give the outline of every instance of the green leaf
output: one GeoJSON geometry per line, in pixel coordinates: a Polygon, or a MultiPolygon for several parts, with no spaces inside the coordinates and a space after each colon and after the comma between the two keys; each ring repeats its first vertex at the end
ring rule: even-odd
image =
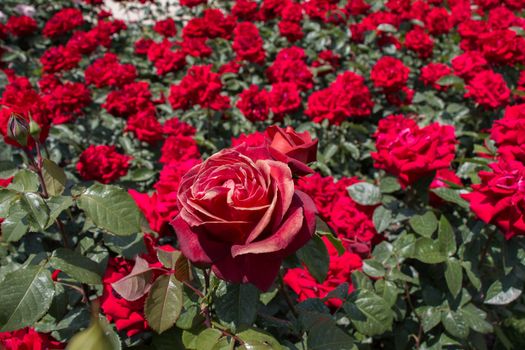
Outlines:
{"type": "Polygon", "coordinates": [[[57,196],[62,194],[65,188],[67,178],[64,170],[52,161],[48,159],[44,159],[42,165],[42,173],[44,181],[47,191],[50,196],[57,196]]]}
{"type": "Polygon", "coordinates": [[[54,285],[49,271],[43,266],[27,266],[8,274],[0,284],[0,332],[7,332],[16,330],[32,325],[44,315],[50,307],[55,291],[54,285]]]}
{"type": "Polygon", "coordinates": [[[132,197],[124,190],[116,186],[99,184],[97,183],[88,188],[78,199],[78,205],[97,226],[117,235],[129,235],[141,231],[141,214],[132,197]]]}
{"type": "Polygon", "coordinates": [[[241,332],[237,334],[237,337],[241,339],[245,343],[238,350],[262,350],[266,349],[271,350],[279,350],[284,349],[275,338],[269,334],[261,330],[251,328],[241,332]]]}
{"type": "Polygon", "coordinates": [[[387,229],[390,225],[392,223],[393,219],[392,211],[388,209],[383,206],[379,206],[374,210],[373,217],[373,222],[377,232],[381,233],[387,229]]]}
{"type": "Polygon", "coordinates": [[[198,334],[196,341],[196,349],[201,350],[212,350],[222,336],[222,332],[220,330],[211,328],[207,328],[198,334]]]}
{"type": "Polygon", "coordinates": [[[445,272],[445,279],[448,287],[453,296],[456,297],[462,289],[463,271],[462,266],[458,260],[454,258],[450,258],[446,263],[445,272]]]}
{"type": "Polygon", "coordinates": [[[307,344],[309,350],[349,350],[353,348],[353,341],[352,337],[341,329],[330,319],[322,319],[321,321],[315,322],[308,332],[307,344]]]}
{"type": "Polygon", "coordinates": [[[442,215],[439,222],[438,239],[441,253],[442,252],[449,256],[453,255],[456,251],[456,240],[453,228],[447,218],[443,215],[442,215]]]}
{"type": "Polygon", "coordinates": [[[437,84],[442,86],[455,85],[463,85],[464,83],[463,79],[455,75],[448,75],[441,77],[437,82],[437,84]]]}
{"type": "Polygon", "coordinates": [[[347,188],[349,194],[352,199],[357,203],[363,205],[375,205],[381,203],[381,193],[380,189],[372,184],[365,182],[360,182],[352,185],[347,188]]]}
{"type": "Polygon", "coordinates": [[[438,223],[437,219],[435,215],[432,211],[428,211],[422,215],[415,215],[410,218],[409,222],[414,231],[422,236],[430,238],[435,231],[438,227],[438,223]]]}
{"type": "Polygon", "coordinates": [[[49,219],[47,225],[48,227],[52,225],[60,215],[63,211],[69,208],[73,205],[73,201],[72,197],[66,196],[55,196],[57,197],[52,197],[46,200],[46,203],[49,209],[49,219]]]}
{"type": "Polygon", "coordinates": [[[381,277],[385,276],[386,271],[384,267],[381,263],[377,261],[372,259],[370,259],[363,261],[362,271],[363,270],[368,276],[375,277],[381,277]]]}
{"type": "Polygon", "coordinates": [[[67,347],[67,350],[121,350],[121,344],[117,334],[113,330],[107,323],[106,321],[98,317],[93,317],[91,323],[90,327],[75,335],[70,341],[67,347]]]}
{"type": "Polygon", "coordinates": [[[46,229],[49,218],[49,209],[47,205],[43,199],[39,194],[33,193],[24,193],[21,199],[22,207],[26,210],[29,215],[30,219],[42,230],[46,229]]]}
{"type": "Polygon", "coordinates": [[[421,324],[425,332],[429,331],[440,323],[441,319],[441,311],[437,308],[432,307],[428,306],[423,306],[415,310],[421,320],[421,324]]]}
{"type": "Polygon", "coordinates": [[[2,160],[0,162],[0,178],[5,179],[9,178],[15,175],[19,172],[19,170],[15,162],[2,160]]]}
{"type": "Polygon", "coordinates": [[[8,216],[9,214],[9,210],[16,198],[19,198],[19,194],[17,192],[4,188],[0,188],[0,217],[4,218],[8,216]]]}
{"type": "Polygon", "coordinates": [[[485,334],[493,332],[493,328],[491,324],[486,321],[487,315],[484,311],[476,307],[474,304],[470,303],[461,309],[463,317],[472,330],[481,333],[485,334]]]}
{"type": "Polygon", "coordinates": [[[455,190],[450,188],[444,187],[441,187],[437,188],[431,189],[432,192],[445,201],[453,203],[458,205],[463,208],[468,209],[469,205],[469,203],[462,198],[461,198],[460,194],[460,190],[455,190]]]}
{"type": "Polygon", "coordinates": [[[4,220],[1,224],[1,236],[4,241],[9,242],[15,242],[21,239],[28,231],[29,227],[28,216],[26,212],[22,210],[18,210],[9,214],[4,220]]]}
{"type": "Polygon", "coordinates": [[[177,261],[182,254],[180,251],[172,250],[174,251],[168,251],[160,248],[156,248],[157,256],[158,259],[162,264],[165,267],[172,270],[174,269],[177,261]]]}
{"type": "Polygon", "coordinates": [[[386,176],[388,177],[383,178],[380,183],[380,191],[383,193],[392,193],[397,191],[401,189],[401,187],[397,178],[390,176],[386,176]]]}
{"type": "Polygon", "coordinates": [[[217,297],[214,304],[217,315],[222,321],[233,322],[237,330],[241,326],[251,326],[254,322],[257,314],[259,302],[259,290],[254,286],[250,284],[227,284],[223,294],[217,297]]]}
{"type": "Polygon", "coordinates": [[[183,287],[182,282],[178,281],[173,274],[169,276],[165,275],[159,277],[153,284],[146,300],[144,310],[147,321],[151,328],[157,332],[161,333],[172,327],[179,317],[182,310],[183,302],[183,287]]]}
{"type": "Polygon", "coordinates": [[[39,185],[38,175],[30,170],[24,169],[18,172],[14,177],[12,183],[8,185],[8,188],[21,192],[37,192],[39,185]]]}
{"type": "Polygon", "coordinates": [[[327,276],[329,268],[329,256],[328,251],[322,239],[318,235],[314,235],[310,241],[297,252],[298,257],[306,266],[308,270],[316,280],[320,283],[324,282],[327,276]]]}
{"type": "Polygon", "coordinates": [[[488,289],[485,296],[484,304],[497,305],[506,305],[512,302],[518,298],[522,293],[523,283],[517,279],[513,273],[512,273],[499,280],[496,280],[488,289]]]}
{"type": "Polygon", "coordinates": [[[348,302],[344,304],[344,308],[349,314],[351,321],[359,332],[369,336],[379,335],[391,329],[393,321],[393,313],[388,303],[382,298],[376,294],[368,290],[360,290],[356,299],[355,302],[348,302]]]}
{"type": "Polygon", "coordinates": [[[79,282],[87,284],[102,284],[101,277],[96,272],[99,268],[98,264],[92,260],[78,253],[68,249],[62,248],[58,248],[53,254],[50,260],[50,264],[54,268],[62,271],[79,282]]]}
{"type": "Polygon", "coordinates": [[[330,242],[336,249],[338,253],[339,257],[340,256],[346,252],[346,248],[343,245],[340,239],[335,236],[332,232],[325,232],[317,231],[317,234],[322,237],[326,237],[330,242]]]}
{"type": "Polygon", "coordinates": [[[421,238],[416,241],[415,250],[414,252],[415,254],[414,258],[428,264],[435,264],[440,263],[446,261],[447,257],[440,251],[439,246],[436,242],[428,238],[421,238]]]}
{"type": "Polygon", "coordinates": [[[469,332],[469,326],[466,321],[461,311],[452,311],[450,310],[442,313],[441,321],[447,332],[451,335],[458,338],[463,339],[467,339],[469,332]]]}
{"type": "Polygon", "coordinates": [[[463,261],[461,264],[465,271],[469,280],[474,287],[478,292],[481,288],[481,281],[479,277],[479,273],[472,270],[472,263],[468,261],[463,261]]]}

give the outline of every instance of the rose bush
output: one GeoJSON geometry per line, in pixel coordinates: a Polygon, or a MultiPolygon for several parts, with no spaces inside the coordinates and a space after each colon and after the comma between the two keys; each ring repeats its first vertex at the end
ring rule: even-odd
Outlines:
{"type": "Polygon", "coordinates": [[[524,347],[525,220],[524,189],[525,6],[520,0],[297,0],[168,0],[113,1],[124,16],[113,15],[108,0],[2,0],[0,8],[0,288],[0,349],[118,349],[122,348],[175,349],[516,349],[524,347]]]}

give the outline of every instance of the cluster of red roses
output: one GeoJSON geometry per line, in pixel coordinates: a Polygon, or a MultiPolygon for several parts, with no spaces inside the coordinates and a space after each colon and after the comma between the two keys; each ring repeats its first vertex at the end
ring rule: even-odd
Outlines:
{"type": "MultiPolygon", "coordinates": [[[[304,266],[288,270],[284,279],[301,300],[313,297],[325,298],[339,283],[351,283],[350,276],[380,239],[371,220],[374,207],[360,206],[349,197],[347,187],[362,180],[310,174],[307,163],[315,160],[315,142],[306,134],[276,127],[232,138],[232,146],[203,161],[195,139],[196,128],[171,115],[165,119],[159,106],[171,108],[181,115],[186,111],[198,108],[220,112],[226,122],[234,108],[255,125],[286,120],[340,125],[349,120],[363,121],[376,114],[374,107],[405,112],[380,119],[374,135],[376,151],[371,154],[375,167],[396,176],[403,188],[435,174],[431,188],[463,184],[452,167],[457,145],[454,127],[435,122],[421,127],[410,112],[416,90],[431,90],[443,96],[466,97],[474,110],[497,112],[505,107],[504,117],[494,122],[489,134],[499,150],[491,171],[480,172],[481,183],[473,186],[473,192],[463,196],[483,221],[496,224],[509,237],[525,234],[525,104],[519,104],[525,88],[525,40],[520,33],[525,27],[525,21],[515,14],[525,6],[521,0],[417,0],[389,0],[379,11],[363,0],[334,1],[236,0],[229,9],[203,8],[182,27],[170,17],[156,22],[152,31],[135,41],[133,56],[143,64],[137,66],[111,51],[115,40],[126,34],[127,23],[113,19],[110,13],[97,7],[98,18],[89,20],[76,8],[61,9],[43,24],[26,15],[9,17],[5,23],[0,22],[0,39],[17,46],[41,33],[51,44],[39,58],[42,70],[37,86],[2,61],[3,49],[0,45],[0,67],[9,80],[0,99],[0,131],[6,143],[18,147],[33,147],[32,140],[26,146],[9,137],[8,122],[13,112],[39,125],[38,139],[44,143],[52,125],[74,123],[97,106],[126,123],[123,129],[151,150],[158,149],[154,161],[161,169],[148,194],[129,189],[153,231],[162,237],[177,234],[182,251],[192,262],[211,265],[216,275],[231,282],[252,282],[264,290],[272,283],[284,257],[301,246],[312,235],[315,210],[341,240],[347,251],[340,256],[330,241],[324,240],[331,257],[327,281],[319,284],[304,266]],[[316,50],[307,35],[306,20],[342,31],[356,48],[367,47],[371,33],[382,56],[361,68],[354,60],[353,52],[342,55],[336,48],[316,50]],[[143,71],[153,67],[159,77],[168,76],[174,83],[158,94],[143,71]],[[439,45],[457,35],[461,51],[437,58],[439,45]],[[230,48],[229,61],[217,67],[218,42],[230,48]],[[224,80],[230,74],[244,83],[235,93],[227,89],[224,80]],[[282,47],[268,47],[268,28],[277,30],[282,47]],[[440,80],[451,75],[463,80],[466,91],[440,80]],[[97,97],[102,92],[108,92],[101,102],[97,97]],[[406,57],[418,59],[415,66],[406,57]]],[[[148,328],[143,314],[144,298],[132,301],[121,298],[111,285],[132,271],[133,262],[120,257],[111,257],[104,279],[102,309],[110,321],[130,336],[148,328]]],[[[132,157],[110,144],[89,145],[74,159],[79,178],[106,183],[115,183],[136,166],[132,157]]],[[[7,336],[0,334],[0,344],[15,347],[22,343],[43,347],[50,339],[31,330],[22,330],[7,336]]],[[[152,266],[158,266],[153,236],[145,235],[148,253],[141,257],[152,266]]],[[[198,7],[207,0],[180,0],[181,6],[198,7]]],[[[331,299],[326,303],[335,309],[341,305],[341,300],[331,299]]],[[[103,0],[83,0],[86,5],[101,5],[103,0]]],[[[10,179],[0,180],[0,186],[7,186],[10,179]]]]}

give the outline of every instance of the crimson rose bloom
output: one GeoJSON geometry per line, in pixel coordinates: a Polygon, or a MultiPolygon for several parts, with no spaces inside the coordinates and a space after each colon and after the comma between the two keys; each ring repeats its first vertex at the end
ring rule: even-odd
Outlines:
{"type": "Polygon", "coordinates": [[[43,29],[44,36],[51,38],[59,36],[70,31],[83,24],[83,18],[82,13],[80,10],[72,8],[65,8],[54,14],[47,22],[43,29]]]}
{"type": "Polygon", "coordinates": [[[398,177],[401,185],[405,187],[409,185],[439,169],[448,168],[455,156],[456,140],[453,126],[442,126],[437,123],[421,128],[412,120],[399,115],[392,115],[379,121],[375,135],[377,152],[373,152],[371,155],[375,162],[375,167],[385,170],[398,177]]]}
{"type": "Polygon", "coordinates": [[[491,137],[496,143],[498,147],[498,152],[503,159],[510,160],[516,160],[525,161],[525,104],[518,104],[520,105],[508,106],[506,109],[503,118],[494,122],[491,132],[491,137]]]}
{"type": "Polygon", "coordinates": [[[67,47],[63,46],[50,47],[50,48],[44,52],[40,59],[43,69],[47,73],[57,73],[57,72],[70,70],[78,66],[81,59],[81,57],[79,53],[67,47]]]}
{"type": "Polygon", "coordinates": [[[167,37],[171,37],[175,36],[177,32],[175,24],[175,21],[171,18],[167,18],[167,19],[159,21],[156,22],[153,28],[153,30],[160,34],[161,35],[167,37]]]}
{"type": "Polygon", "coordinates": [[[405,44],[406,48],[413,51],[417,53],[420,58],[423,59],[431,57],[433,52],[434,43],[432,39],[424,30],[418,27],[406,33],[405,44]]]}
{"type": "Polygon", "coordinates": [[[258,85],[251,85],[250,88],[245,90],[239,94],[239,99],[236,105],[245,117],[249,120],[253,122],[266,120],[268,118],[269,110],[269,95],[267,91],[263,89],[259,90],[258,85]]]}
{"type": "MultiPolygon", "coordinates": [[[[353,271],[361,269],[362,265],[362,261],[359,255],[349,252],[345,252],[340,256],[333,245],[327,238],[323,237],[323,240],[327,248],[330,257],[329,268],[327,277],[323,283],[318,283],[306,268],[295,268],[288,270],[284,277],[284,281],[298,296],[298,301],[301,302],[311,298],[324,298],[333,290],[343,283],[348,283],[350,287],[348,292],[351,293],[354,289],[352,285],[351,275],[353,271]]],[[[340,298],[331,298],[324,302],[328,306],[334,309],[342,306],[343,302],[340,298]]]]}
{"type": "Polygon", "coordinates": [[[317,146],[318,140],[312,140],[311,135],[306,131],[302,133],[297,133],[291,126],[284,129],[274,125],[269,127],[266,131],[266,135],[269,145],[269,151],[273,158],[288,164],[294,173],[301,175],[308,174],[313,172],[306,164],[316,161],[317,153],[317,146]]]}
{"type": "Polygon", "coordinates": [[[6,24],[6,28],[8,32],[17,37],[22,37],[30,35],[37,30],[38,24],[32,17],[24,16],[13,16],[9,18],[6,24]]]}
{"type": "Polygon", "coordinates": [[[121,154],[116,151],[115,146],[99,145],[98,146],[92,145],[81,153],[79,160],[76,166],[77,170],[82,178],[85,180],[94,180],[106,184],[110,183],[125,175],[128,170],[130,157],[126,155],[121,154]]]}
{"type": "Polygon", "coordinates": [[[55,340],[48,334],[36,332],[34,328],[25,328],[11,332],[0,332],[0,348],[8,350],[36,350],[59,349],[63,349],[65,345],[55,340]]]}
{"type": "Polygon", "coordinates": [[[488,68],[488,63],[481,53],[477,51],[468,51],[456,57],[451,61],[455,74],[467,81],[471,79],[478,73],[488,68]]]}
{"type": "Polygon", "coordinates": [[[180,212],[172,223],[177,235],[181,250],[185,256],[195,264],[211,265],[214,272],[219,278],[236,283],[252,283],[262,290],[268,289],[277,275],[283,259],[304,245],[311,237],[315,230],[315,206],[311,198],[302,192],[295,189],[291,170],[285,163],[272,159],[266,147],[251,148],[243,144],[237,147],[223,150],[213,155],[201,164],[197,165],[184,175],[178,191],[178,205],[180,212]]]}
{"type": "Polygon", "coordinates": [[[505,162],[500,161],[489,165],[493,172],[481,171],[478,174],[481,180],[480,184],[472,185],[473,192],[461,196],[470,202],[470,208],[478,217],[486,223],[494,224],[502,230],[507,240],[517,235],[525,235],[525,189],[523,185],[525,181],[525,166],[520,162],[515,161],[505,162]]]}
{"type": "Polygon", "coordinates": [[[501,74],[496,73],[491,70],[485,70],[475,75],[474,77],[466,86],[467,91],[464,96],[467,97],[472,98],[476,103],[485,108],[497,108],[503,106],[508,103],[511,92],[501,74]]]}
{"type": "Polygon", "coordinates": [[[238,60],[244,60],[259,64],[264,63],[265,53],[263,46],[264,42],[260,36],[259,31],[253,23],[247,22],[240,22],[236,27],[234,33],[233,50],[236,52],[238,60]]]}
{"type": "Polygon", "coordinates": [[[377,88],[381,88],[387,91],[392,91],[400,89],[406,84],[410,70],[398,59],[389,56],[385,56],[380,59],[377,62],[371,70],[371,78],[374,84],[377,88]]]}
{"type": "Polygon", "coordinates": [[[420,78],[424,84],[424,85],[428,86],[432,86],[434,89],[442,91],[446,90],[449,86],[443,86],[436,83],[443,77],[451,74],[452,70],[447,65],[440,63],[429,63],[429,64],[421,68],[421,74],[420,78]]]}

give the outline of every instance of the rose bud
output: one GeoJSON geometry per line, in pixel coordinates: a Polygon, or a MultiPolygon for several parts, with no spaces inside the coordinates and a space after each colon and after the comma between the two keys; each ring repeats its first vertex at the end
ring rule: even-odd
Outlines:
{"type": "Polygon", "coordinates": [[[171,223],[175,230],[182,253],[197,266],[210,266],[217,277],[233,283],[251,283],[263,290],[268,290],[278,273],[283,259],[300,248],[311,238],[315,231],[315,205],[309,196],[295,188],[291,170],[286,163],[272,159],[266,146],[249,147],[244,143],[234,148],[225,149],[211,156],[204,162],[193,167],[182,178],[177,196],[179,213],[171,223]]]}
{"type": "Polygon", "coordinates": [[[274,159],[287,163],[293,172],[300,176],[312,173],[314,171],[305,164],[316,161],[317,157],[317,148],[318,140],[313,140],[308,132],[298,133],[291,127],[284,129],[277,126],[271,126],[266,130],[266,134],[269,144],[269,151],[274,159]]]}
{"type": "Polygon", "coordinates": [[[11,140],[15,141],[19,144],[24,147],[28,145],[29,131],[29,126],[26,120],[21,116],[17,114],[12,113],[9,119],[7,129],[7,135],[11,140]]]}

